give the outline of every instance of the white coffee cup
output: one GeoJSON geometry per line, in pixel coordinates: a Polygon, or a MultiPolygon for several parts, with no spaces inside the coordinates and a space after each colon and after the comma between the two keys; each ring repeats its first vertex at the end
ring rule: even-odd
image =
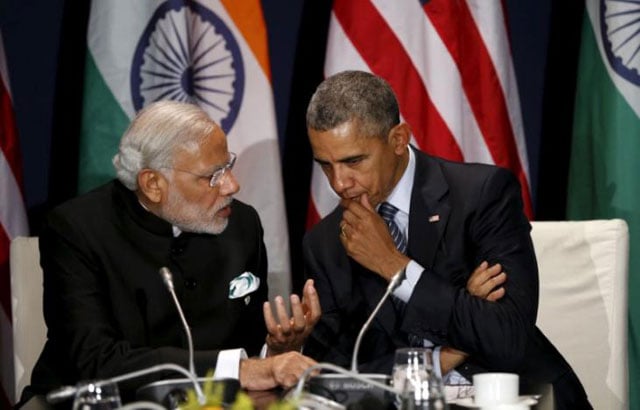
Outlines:
{"type": "Polygon", "coordinates": [[[474,398],[474,404],[478,406],[509,404],[517,403],[519,396],[519,375],[511,373],[479,373],[472,376],[475,393],[474,398]]]}

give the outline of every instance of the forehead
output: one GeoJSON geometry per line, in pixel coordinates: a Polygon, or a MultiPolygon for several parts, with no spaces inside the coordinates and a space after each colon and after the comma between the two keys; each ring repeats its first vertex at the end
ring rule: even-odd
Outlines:
{"type": "Polygon", "coordinates": [[[372,137],[364,135],[359,127],[352,121],[348,121],[330,130],[324,131],[320,131],[312,129],[308,130],[311,145],[315,159],[330,162],[339,161],[351,157],[370,153],[377,148],[382,145],[382,139],[377,137],[372,137]]]}
{"type": "Polygon", "coordinates": [[[228,159],[228,151],[226,137],[223,131],[217,127],[204,138],[195,147],[186,147],[178,150],[175,156],[175,165],[188,167],[194,169],[201,169],[204,167],[210,167],[216,165],[224,164],[228,159]]]}

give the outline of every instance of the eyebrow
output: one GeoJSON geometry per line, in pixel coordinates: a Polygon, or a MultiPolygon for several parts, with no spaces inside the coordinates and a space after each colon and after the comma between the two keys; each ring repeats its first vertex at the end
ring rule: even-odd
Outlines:
{"type": "MultiPolygon", "coordinates": [[[[340,159],[335,162],[339,163],[349,163],[364,159],[369,156],[366,154],[359,154],[361,155],[356,155],[343,158],[340,159]]],[[[314,161],[318,163],[320,165],[326,165],[330,164],[330,161],[324,160],[317,158],[314,157],[314,161]]]]}
{"type": "Polygon", "coordinates": [[[206,171],[205,170],[204,174],[214,175],[212,174],[219,170],[226,167],[231,159],[231,155],[230,153],[229,157],[224,163],[220,164],[214,165],[211,167],[206,171]]]}

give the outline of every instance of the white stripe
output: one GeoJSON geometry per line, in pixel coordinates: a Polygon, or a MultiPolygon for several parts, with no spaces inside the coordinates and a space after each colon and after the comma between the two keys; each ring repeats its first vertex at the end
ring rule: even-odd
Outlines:
{"type": "MultiPolygon", "coordinates": [[[[290,293],[290,271],[289,242],[285,209],[280,156],[272,88],[270,83],[241,32],[227,11],[219,1],[202,1],[203,5],[209,8],[228,25],[240,47],[244,64],[245,86],[243,101],[237,118],[227,137],[230,150],[236,152],[239,157],[234,173],[240,182],[241,190],[236,197],[254,206],[258,212],[264,229],[264,240],[267,251],[269,271],[269,288],[270,298],[290,293]]],[[[206,106],[201,107],[208,110],[206,106]]]]}
{"type": "Polygon", "coordinates": [[[15,377],[13,369],[13,335],[10,321],[4,309],[0,309],[0,363],[3,363],[0,367],[0,377],[1,387],[5,392],[11,403],[15,403],[17,395],[15,391],[15,377]]]}
{"type": "MultiPolygon", "coordinates": [[[[610,77],[614,83],[618,91],[627,102],[639,118],[640,116],[640,90],[638,86],[623,78],[612,69],[604,50],[602,42],[601,32],[598,28],[600,24],[600,2],[591,0],[586,2],[587,9],[591,24],[592,29],[598,45],[599,51],[602,61],[605,66],[610,77]]],[[[637,11],[637,5],[626,5],[623,3],[615,3],[609,2],[610,7],[615,7],[627,9],[630,7],[637,11]]],[[[638,37],[636,34],[634,42],[629,42],[634,46],[638,47],[638,37]]],[[[637,25],[630,25],[631,29],[637,27],[637,25]]],[[[636,54],[636,59],[639,57],[636,54]]],[[[635,14],[631,14],[633,17],[635,14]]]]}
{"type": "Polygon", "coordinates": [[[3,152],[0,149],[0,223],[7,234],[10,240],[18,236],[28,234],[27,220],[22,195],[12,170],[3,152]]]}
{"type": "Polygon", "coordinates": [[[317,211],[321,218],[322,218],[331,212],[339,203],[339,197],[332,189],[326,176],[318,164],[314,162],[312,171],[311,194],[312,200],[317,211]]]}
{"type": "Polygon", "coordinates": [[[417,0],[405,0],[401,7],[397,5],[395,1],[385,0],[373,0],[374,5],[378,10],[401,42],[421,78],[434,105],[451,131],[467,162],[480,162],[494,164],[493,159],[487,147],[479,127],[471,110],[469,102],[464,93],[458,68],[441,38],[417,0]]]}
{"type": "Polygon", "coordinates": [[[330,21],[324,70],[325,77],[346,70],[358,70],[371,72],[370,66],[363,60],[351,41],[346,35],[341,25],[337,19],[334,12],[332,10],[330,21]]]}
{"type": "Polygon", "coordinates": [[[91,5],[88,33],[88,46],[96,63],[99,72],[126,114],[132,119],[135,113],[131,96],[130,83],[130,67],[138,40],[157,5],[153,2],[146,1],[112,0],[110,1],[94,1],[91,5]]]}
{"type": "Polygon", "coordinates": [[[505,25],[505,19],[500,2],[488,2],[484,0],[467,0],[470,10],[496,70],[505,98],[510,121],[514,136],[521,165],[528,181],[530,181],[528,159],[517,82],[508,40],[508,35],[505,25]]]}
{"type": "MultiPolygon", "coordinates": [[[[354,47],[352,43],[345,33],[337,18],[332,10],[330,21],[324,70],[325,78],[338,72],[346,70],[358,70],[371,72],[371,70],[354,47]]],[[[318,214],[322,218],[331,212],[339,204],[339,197],[333,190],[330,185],[328,180],[318,164],[314,162],[313,164],[311,182],[311,199],[318,214]]]]}

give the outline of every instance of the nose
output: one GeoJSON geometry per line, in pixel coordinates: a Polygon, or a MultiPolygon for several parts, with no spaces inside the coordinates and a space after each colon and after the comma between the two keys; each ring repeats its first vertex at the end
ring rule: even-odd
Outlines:
{"type": "Polygon", "coordinates": [[[220,191],[219,191],[221,195],[232,195],[236,193],[240,190],[240,186],[232,171],[233,170],[228,169],[223,175],[220,181],[220,191]]]}
{"type": "Polygon", "coordinates": [[[332,187],[337,194],[341,196],[346,190],[350,188],[352,184],[352,180],[349,175],[348,171],[343,166],[339,165],[333,168],[332,173],[330,180],[332,187]]]}

